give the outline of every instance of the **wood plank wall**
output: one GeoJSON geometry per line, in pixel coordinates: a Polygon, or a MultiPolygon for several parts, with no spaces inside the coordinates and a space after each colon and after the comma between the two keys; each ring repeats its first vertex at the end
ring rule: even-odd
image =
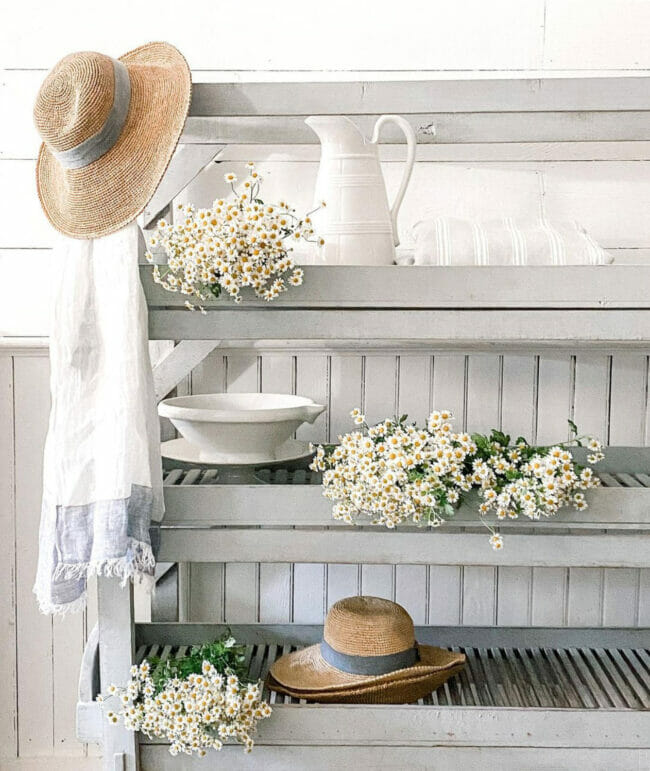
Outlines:
{"type": "MultiPolygon", "coordinates": [[[[215,391],[279,391],[303,394],[328,405],[328,411],[298,436],[315,441],[335,440],[338,434],[350,429],[348,411],[360,405],[371,422],[403,411],[422,422],[432,407],[453,409],[459,425],[485,430],[493,426],[546,443],[567,437],[567,418],[576,420],[580,428],[615,444],[648,444],[647,388],[648,356],[634,352],[607,356],[598,353],[502,355],[468,355],[428,352],[407,355],[324,353],[251,353],[243,351],[226,354],[215,352],[192,373],[190,391],[197,393],[215,391]]],[[[337,599],[358,592],[389,597],[405,604],[419,624],[631,626],[649,624],[650,571],[631,570],[393,566],[363,565],[230,564],[226,565],[193,564],[190,568],[189,616],[193,620],[212,618],[231,623],[248,621],[309,623],[322,620],[325,610],[337,599]]]]}
{"type": "MultiPolygon", "coordinates": [[[[101,24],[88,17],[88,5],[71,0],[47,4],[24,1],[5,10],[0,51],[0,224],[0,335],[47,335],[52,236],[34,195],[33,181],[37,139],[31,123],[32,102],[45,70],[69,50],[99,50],[117,56],[149,39],[171,39],[188,57],[196,81],[353,79],[420,76],[426,71],[475,70],[478,77],[497,71],[592,69],[601,71],[650,68],[647,39],[650,5],[633,0],[534,0],[524,4],[503,0],[437,4],[429,23],[421,23],[422,3],[406,0],[389,20],[373,7],[334,0],[305,15],[303,6],[219,6],[198,0],[187,15],[165,0],[152,15],[148,4],[117,4],[101,24]],[[29,280],[29,300],[15,290],[29,280]],[[246,40],[237,32],[245,24],[246,40]]],[[[574,414],[584,428],[608,434],[612,443],[647,443],[646,362],[642,356],[591,356],[465,357],[424,352],[407,356],[322,354],[213,356],[193,374],[193,389],[287,389],[327,401],[328,413],[303,437],[320,439],[346,429],[346,410],[358,402],[375,418],[396,407],[422,419],[433,401],[453,407],[464,420],[534,431],[542,441],[564,432],[566,415],[574,414]]],[[[94,754],[74,741],[74,707],[79,656],[96,611],[92,602],[84,615],[53,621],[38,614],[31,591],[35,568],[41,455],[48,410],[47,351],[4,351],[0,357],[0,438],[4,462],[0,469],[0,653],[0,768],[96,768],[94,754]]],[[[489,570],[403,566],[231,565],[222,567],[192,566],[190,616],[234,620],[320,620],[328,602],[355,591],[373,591],[402,601],[419,623],[648,623],[648,576],[637,571],[489,570]]],[[[636,261],[650,258],[648,143],[639,142],[565,144],[430,146],[418,167],[404,207],[401,233],[426,208],[454,214],[543,213],[579,218],[618,259],[636,261]]],[[[267,189],[287,191],[301,205],[310,201],[316,158],[313,147],[303,150],[300,163],[279,171],[287,153],[277,147],[256,150],[252,158],[269,163],[267,189]]],[[[395,160],[404,149],[383,148],[388,186],[395,191],[400,172],[395,160]]],[[[214,197],[222,169],[212,168],[191,195],[214,197]]]]}
{"type": "Polygon", "coordinates": [[[97,756],[97,749],[77,743],[75,732],[75,711],[79,664],[88,633],[95,623],[97,614],[94,587],[90,589],[88,607],[84,612],[57,619],[40,614],[32,592],[37,556],[37,537],[40,514],[42,455],[49,411],[49,363],[46,350],[41,349],[0,351],[0,441],[3,461],[0,473],[0,584],[3,588],[0,598],[0,688],[3,703],[0,712],[0,736],[2,740],[0,768],[4,768],[3,758],[41,756],[51,758],[51,768],[56,768],[57,759],[72,757],[81,761],[97,756]]]}

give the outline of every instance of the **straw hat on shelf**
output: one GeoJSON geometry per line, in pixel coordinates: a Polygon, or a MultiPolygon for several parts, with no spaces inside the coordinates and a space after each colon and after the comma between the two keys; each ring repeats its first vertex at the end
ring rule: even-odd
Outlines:
{"type": "Polygon", "coordinates": [[[341,600],[333,605],[326,618],[322,642],[282,657],[271,666],[267,685],[273,690],[310,701],[337,703],[377,703],[396,704],[413,702],[432,692],[464,667],[465,655],[436,647],[418,644],[415,639],[413,622],[406,610],[397,604],[382,598],[357,596],[341,600]]]}
{"type": "Polygon", "coordinates": [[[34,109],[34,120],[42,140],[36,171],[38,193],[44,212],[54,227],[66,235],[78,238],[97,238],[116,231],[136,218],[152,197],[170,161],[183,129],[191,100],[191,75],[186,61],[176,48],[167,43],[153,42],[115,59],[97,52],[73,53],[63,58],[47,76],[39,91],[34,109]]]}

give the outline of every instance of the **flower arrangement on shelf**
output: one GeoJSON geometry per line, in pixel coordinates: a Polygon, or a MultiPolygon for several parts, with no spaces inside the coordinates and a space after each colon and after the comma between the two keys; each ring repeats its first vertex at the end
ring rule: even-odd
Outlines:
{"type": "MultiPolygon", "coordinates": [[[[236,302],[241,302],[241,290],[249,286],[258,297],[271,302],[290,286],[298,286],[303,283],[304,271],[296,266],[292,257],[293,245],[301,240],[321,245],[325,242],[314,234],[311,216],[320,206],[299,219],[289,203],[267,204],[259,197],[262,177],[253,163],[247,163],[247,176],[238,188],[236,175],[230,171],[223,176],[233,192],[227,198],[214,200],[211,208],[196,208],[191,204],[177,205],[178,221],[173,224],[161,219],[157,224],[156,233],[149,239],[149,248],[155,250],[162,247],[167,257],[166,266],[153,265],[153,280],[169,292],[179,292],[193,298],[185,303],[190,310],[198,308],[205,313],[202,303],[225,292],[236,302]]],[[[148,250],[145,255],[149,263],[154,261],[152,252],[148,250]]]]}
{"type": "Polygon", "coordinates": [[[453,432],[451,421],[454,415],[448,410],[432,411],[425,429],[409,423],[406,415],[369,426],[360,410],[356,409],[350,414],[359,429],[339,437],[340,445],[318,445],[311,469],[323,472],[324,495],[334,501],[333,518],[353,524],[369,516],[373,523],[392,528],[407,521],[437,527],[452,518],[464,495],[473,490],[478,490],[478,517],[490,532],[490,543],[495,550],[503,548],[503,538],[488,516],[492,511],[497,521],[522,516],[538,519],[555,515],[561,507],[572,504],[577,509],[587,508],[584,491],[600,484],[592,469],[576,463],[567,447],[587,445],[589,451],[588,462],[595,463],[603,458],[602,444],[593,438],[579,436],[576,424],[569,420],[571,435],[570,441],[550,446],[532,446],[521,436],[511,445],[511,437],[495,429],[488,435],[453,432]]]}
{"type": "Polygon", "coordinates": [[[247,682],[245,678],[244,646],[239,645],[229,633],[215,642],[192,647],[188,655],[180,658],[162,660],[154,656],[131,668],[129,682],[123,687],[111,685],[106,693],[96,700],[106,703],[114,699],[119,703],[117,709],[105,712],[110,723],[122,721],[128,730],[140,731],[150,738],[155,736],[169,741],[171,755],[186,754],[204,756],[210,748],[220,750],[225,742],[234,741],[243,744],[245,751],[250,752],[253,746],[252,737],[258,722],[271,714],[271,706],[261,699],[262,682],[247,682]]]}

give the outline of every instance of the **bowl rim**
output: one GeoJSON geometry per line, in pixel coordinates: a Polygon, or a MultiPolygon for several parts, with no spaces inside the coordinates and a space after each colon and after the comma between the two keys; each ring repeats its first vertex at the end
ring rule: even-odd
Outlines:
{"type": "Polygon", "coordinates": [[[190,422],[215,423],[271,423],[292,420],[312,421],[326,409],[325,405],[317,404],[310,398],[291,394],[246,392],[229,394],[223,393],[195,394],[164,399],[158,404],[158,415],[174,420],[182,420],[190,422]],[[233,408],[203,408],[189,406],[192,401],[211,396],[236,397],[280,397],[297,401],[294,405],[285,407],[273,407],[249,409],[233,408]]]}

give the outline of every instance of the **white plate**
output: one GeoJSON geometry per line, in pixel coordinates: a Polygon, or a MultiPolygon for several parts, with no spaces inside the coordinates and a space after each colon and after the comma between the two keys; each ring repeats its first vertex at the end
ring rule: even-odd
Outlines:
{"type": "Polygon", "coordinates": [[[275,457],[263,460],[250,464],[243,464],[239,462],[230,463],[221,461],[214,461],[210,459],[209,454],[202,451],[182,437],[161,443],[161,453],[163,457],[180,463],[185,466],[228,469],[272,467],[309,459],[315,454],[310,450],[308,442],[291,439],[285,442],[279,449],[275,457]]]}

